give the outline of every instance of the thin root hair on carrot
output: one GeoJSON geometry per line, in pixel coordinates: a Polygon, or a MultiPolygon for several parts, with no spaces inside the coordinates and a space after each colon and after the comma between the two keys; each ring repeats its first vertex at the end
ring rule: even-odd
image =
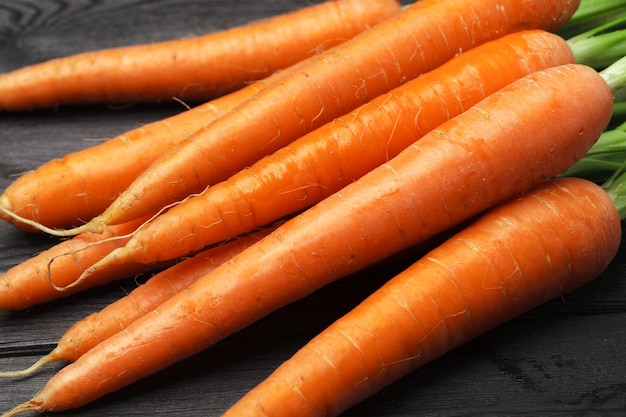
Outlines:
{"type": "Polygon", "coordinates": [[[67,256],[86,250],[93,246],[114,241],[128,239],[152,222],[153,220],[172,207],[182,203],[191,198],[198,196],[200,194],[191,194],[183,199],[165,206],[130,233],[122,235],[114,236],[87,244],[77,249],[53,256],[47,263],[47,274],[49,283],[56,291],[63,292],[75,287],[88,278],[89,274],[81,274],[81,276],[73,282],[64,286],[59,286],[55,284],[52,276],[51,267],[55,259],[65,256],[67,256]]]}
{"type": "Polygon", "coordinates": [[[89,230],[85,226],[89,225],[89,229],[93,227],[93,224],[86,223],[70,230],[56,229],[48,227],[34,220],[23,217],[4,207],[0,204],[0,212],[12,218],[18,222],[31,227],[41,232],[51,235],[51,236],[64,237],[72,236],[89,230]]]}
{"type": "Polygon", "coordinates": [[[38,412],[39,410],[39,405],[36,404],[29,401],[28,401],[17,406],[3,414],[0,417],[12,417],[18,414],[19,414],[32,411],[34,412],[38,412]]]}
{"type": "Polygon", "coordinates": [[[53,357],[51,353],[49,353],[37,360],[37,361],[27,368],[21,370],[9,371],[0,371],[0,378],[20,378],[32,375],[33,374],[44,366],[52,361],[53,357]]]}

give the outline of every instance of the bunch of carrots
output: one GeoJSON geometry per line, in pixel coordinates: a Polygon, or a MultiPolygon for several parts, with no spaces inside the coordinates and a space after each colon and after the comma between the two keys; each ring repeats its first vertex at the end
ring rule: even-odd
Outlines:
{"type": "Polygon", "coordinates": [[[625,210],[623,169],[626,162],[623,104],[626,100],[624,1],[562,0],[421,0],[404,7],[394,0],[337,0],[201,38],[88,53],[35,65],[0,76],[0,108],[3,112],[66,104],[176,99],[206,102],[20,175],[0,196],[0,216],[22,230],[63,237],[59,243],[0,276],[0,309],[24,309],[146,271],[155,275],[128,295],[70,327],[55,349],[28,369],[0,372],[3,377],[27,376],[53,360],[69,362],[32,398],[4,415],[75,409],[206,349],[279,308],[311,294],[326,285],[451,231],[456,231],[315,338],[223,415],[241,416],[334,416],[435,358],[527,310],[586,284],[605,269],[617,252],[625,210]],[[122,56],[148,62],[150,67],[185,67],[154,85],[143,84],[143,68],[132,79],[120,61],[122,56]],[[233,51],[234,44],[247,52],[218,59],[230,64],[207,69],[203,51],[233,51]],[[69,68],[81,68],[80,86],[68,82],[69,68]],[[247,53],[267,58],[252,68],[247,53]]]}

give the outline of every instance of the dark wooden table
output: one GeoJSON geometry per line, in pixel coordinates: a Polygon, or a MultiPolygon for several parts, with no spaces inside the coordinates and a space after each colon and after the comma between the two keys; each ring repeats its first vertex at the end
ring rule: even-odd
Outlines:
{"type": "MultiPolygon", "coordinates": [[[[546,304],[478,338],[416,372],[347,412],[345,416],[468,416],[511,415],[626,416],[626,282],[626,244],[605,273],[587,287],[546,304]]],[[[217,416],[314,335],[371,292],[403,265],[382,267],[347,278],[277,312],[202,353],[79,410],[58,415],[103,416],[138,416],[159,414],[217,416]]],[[[0,72],[46,59],[92,49],[161,40],[212,31],[308,4],[308,0],[235,1],[199,0],[0,0],[0,72]]],[[[90,145],[91,140],[113,136],[137,126],[181,111],[181,104],[163,105],[137,105],[125,108],[96,106],[0,115],[0,189],[11,183],[11,176],[35,167],[48,160],[90,145]]],[[[0,312],[0,369],[17,369],[25,367],[53,348],[60,335],[73,323],[125,294],[136,285],[131,279],[21,312],[0,312]]],[[[53,238],[23,234],[6,224],[0,224],[0,273],[57,242],[53,238]]],[[[0,412],[30,398],[62,364],[49,366],[30,378],[0,381],[0,412]]]]}

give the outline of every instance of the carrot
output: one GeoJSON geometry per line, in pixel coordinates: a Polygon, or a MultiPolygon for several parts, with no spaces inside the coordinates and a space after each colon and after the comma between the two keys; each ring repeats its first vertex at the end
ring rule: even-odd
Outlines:
{"type": "Polygon", "coordinates": [[[86,233],[78,235],[71,239],[65,240],[13,267],[0,276],[0,310],[15,310],[24,309],[83,291],[89,288],[107,283],[124,277],[128,277],[155,267],[155,264],[149,267],[139,264],[127,264],[122,268],[113,268],[94,274],[87,279],[76,282],[77,278],[90,266],[114,249],[125,243],[128,235],[143,223],[146,219],[140,219],[123,224],[109,227],[102,233],[86,233]]]}
{"type": "Polygon", "coordinates": [[[395,0],[362,1],[358,0],[337,0],[325,2],[241,26],[196,37],[88,52],[28,66],[0,76],[0,110],[21,110],[65,104],[96,103],[102,102],[117,103],[170,100],[174,97],[186,101],[202,101],[232,91],[250,81],[263,78],[304,58],[352,37],[357,33],[397,12],[401,8],[395,0]]]}
{"type": "Polygon", "coordinates": [[[92,267],[105,269],[128,262],[149,263],[179,257],[308,207],[327,197],[393,157],[423,135],[448,119],[459,114],[490,94],[530,72],[574,61],[570,48],[562,38],[541,30],[516,32],[486,43],[456,57],[441,66],[386,93],[295,141],[237,174],[176,206],[147,224],[122,247],[112,252],[92,267]]]}
{"type": "Polygon", "coordinates": [[[526,1],[510,0],[504,8],[498,0],[420,0],[397,15],[363,32],[346,42],[311,58],[307,65],[246,101],[181,143],[157,160],[118,197],[105,212],[85,225],[67,233],[99,230],[103,225],[118,223],[153,212],[190,194],[198,193],[208,186],[223,180],[266,155],[270,154],[312,130],[421,74],[442,64],[463,51],[515,31],[533,28],[555,30],[571,16],[579,3],[574,0],[526,1]]]}
{"type": "Polygon", "coordinates": [[[212,247],[163,270],[159,272],[124,297],[114,302],[98,312],[92,314],[70,327],[60,339],[56,347],[49,353],[25,370],[0,372],[0,377],[23,377],[33,373],[48,363],[59,361],[65,361],[72,362],[103,340],[124,329],[131,323],[155,308],[170,297],[186,289],[189,285],[221,264],[228,261],[235,255],[256,242],[271,231],[273,227],[257,231],[251,234],[239,237],[223,244],[212,247]]]}
{"type": "Polygon", "coordinates": [[[429,133],[388,162],[280,226],[271,234],[222,265],[129,326],[126,330],[102,342],[54,376],[39,393],[6,415],[10,416],[25,411],[59,411],[83,405],[198,352],[282,306],[308,295],[325,285],[464,221],[564,170],[583,156],[607,125],[612,112],[612,94],[603,78],[594,69],[576,64],[568,64],[533,73],[505,87],[429,133]]]}
{"type": "Polygon", "coordinates": [[[323,331],[282,364],[267,378],[231,407],[223,416],[273,416],[335,416],[392,383],[467,341],[543,303],[579,288],[599,275],[616,255],[621,239],[620,218],[610,197],[602,188],[589,181],[575,178],[563,178],[540,185],[523,195],[495,208],[392,279],[355,308],[323,331]]]}
{"type": "MultiPolygon", "coordinates": [[[[51,161],[21,176],[6,189],[0,197],[0,218],[9,221],[19,228],[28,231],[37,231],[42,228],[32,228],[28,223],[35,222],[48,228],[66,228],[78,226],[99,214],[143,171],[161,155],[178,143],[268,85],[283,77],[280,71],[232,93],[163,120],[157,121],[124,133],[101,144],[68,155],[61,159],[51,161]]],[[[400,6],[393,0],[372,2],[365,7],[365,3],[357,0],[342,0],[308,8],[274,21],[275,29],[283,31],[302,20],[313,21],[317,18],[325,21],[324,25],[307,35],[310,43],[322,43],[330,39],[328,47],[350,37],[398,11],[400,6]]],[[[288,56],[291,60],[302,59],[308,44],[301,44],[302,52],[288,56]]],[[[2,79],[0,75],[0,91],[2,91],[2,79]]]]}

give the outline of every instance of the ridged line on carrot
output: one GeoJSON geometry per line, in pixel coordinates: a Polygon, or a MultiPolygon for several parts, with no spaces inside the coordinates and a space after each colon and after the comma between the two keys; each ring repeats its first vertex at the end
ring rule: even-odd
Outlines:
{"type": "Polygon", "coordinates": [[[572,64],[536,72],[509,85],[428,134],[385,164],[282,225],[275,231],[132,324],[125,330],[100,343],[73,363],[60,370],[33,399],[16,408],[16,412],[53,410],[58,411],[83,405],[192,355],[285,305],[306,296],[325,285],[464,221],[558,174],[583,156],[606,127],[612,114],[612,94],[603,78],[590,67],[572,64]],[[550,123],[546,123],[545,114],[550,114],[550,123]]]}
{"type": "Polygon", "coordinates": [[[289,417],[335,416],[427,363],[475,337],[543,303],[579,288],[598,276],[615,256],[621,240],[621,223],[613,202],[602,188],[584,179],[563,178],[541,185],[514,199],[493,209],[388,282],[354,309],[320,333],[224,413],[223,417],[237,416],[289,417]]]}
{"type": "Polygon", "coordinates": [[[395,0],[340,0],[322,3],[232,28],[195,37],[88,52],[25,67],[0,76],[0,110],[21,110],[58,105],[101,102],[122,103],[141,101],[170,101],[173,97],[186,101],[203,101],[241,87],[244,83],[263,78],[304,58],[341,42],[400,11],[400,6],[395,0]]]}
{"type": "Polygon", "coordinates": [[[310,207],[396,155],[423,135],[511,82],[534,71],[574,62],[571,50],[563,39],[548,32],[534,30],[513,33],[470,50],[454,58],[441,66],[378,97],[349,113],[315,130],[197,196],[173,208],[136,233],[126,244],[92,266],[91,271],[129,262],[148,263],[179,257],[295,212],[310,207]]]}
{"type": "MultiPolygon", "coordinates": [[[[310,48],[306,46],[326,42],[323,47],[328,48],[351,37],[399,11],[399,5],[393,0],[372,1],[367,4],[357,0],[343,0],[336,2],[329,2],[310,8],[309,17],[302,12],[291,17],[313,21],[316,17],[325,22],[322,28],[311,32],[302,32],[303,28],[297,22],[298,33],[306,33],[306,42],[301,43],[297,37],[283,38],[281,42],[293,42],[298,45],[298,53],[289,54],[288,60],[272,70],[272,74],[265,79],[254,82],[232,93],[163,120],[157,121],[127,132],[99,145],[69,154],[63,158],[49,162],[21,176],[8,187],[0,198],[0,210],[11,213],[0,212],[0,217],[27,231],[44,231],[56,235],[68,235],[52,229],[65,229],[78,226],[104,211],[119,194],[142,172],[161,155],[181,141],[222,115],[269,84],[281,78],[288,63],[296,65],[288,71],[296,70],[298,61],[311,54],[313,49],[318,53],[323,48],[310,48]],[[59,194],[64,195],[63,199],[58,198],[59,194]]],[[[102,224],[95,227],[78,229],[74,234],[86,231],[102,232],[102,224]]],[[[295,25],[290,20],[276,25],[295,25]]],[[[165,71],[158,65],[160,74],[165,71]]],[[[202,66],[204,73],[211,73],[202,66]]]]}
{"type": "Polygon", "coordinates": [[[155,210],[225,179],[305,134],[417,76],[442,64],[459,53],[512,32],[535,28],[554,30],[567,21],[578,5],[577,0],[510,1],[504,6],[495,0],[420,0],[399,14],[384,21],[346,42],[307,60],[308,64],[240,105],[158,159],[121,194],[94,223],[114,224],[155,210]]]}

